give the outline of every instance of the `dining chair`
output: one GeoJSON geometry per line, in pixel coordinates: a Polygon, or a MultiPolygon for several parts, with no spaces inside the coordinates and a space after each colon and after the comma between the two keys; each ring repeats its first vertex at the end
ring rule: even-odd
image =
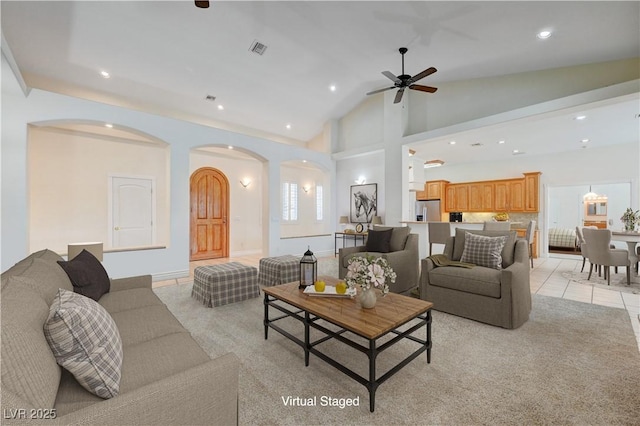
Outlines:
{"type": "Polygon", "coordinates": [[[451,230],[449,222],[429,222],[428,225],[429,252],[430,257],[432,253],[432,244],[445,244],[447,240],[451,235],[451,230]]]}
{"type": "Polygon", "coordinates": [[[531,268],[533,268],[533,242],[535,230],[536,222],[535,220],[531,220],[528,225],[526,230],[525,237],[527,241],[529,249],[529,256],[531,264],[531,268]]]}
{"type": "Polygon", "coordinates": [[[582,255],[583,259],[581,271],[582,273],[584,270],[585,264],[587,259],[588,259],[587,245],[583,235],[582,229],[578,226],[576,226],[576,233],[578,240],[578,246],[582,255]]]}
{"type": "Polygon", "coordinates": [[[485,221],[483,226],[483,230],[487,231],[509,231],[510,229],[510,222],[506,221],[485,221]]]}
{"type": "Polygon", "coordinates": [[[610,266],[625,266],[627,274],[627,284],[630,285],[630,280],[631,266],[628,255],[628,251],[624,249],[613,249],[610,247],[611,241],[611,231],[608,229],[592,229],[584,228],[582,231],[587,247],[588,258],[590,263],[590,267],[589,274],[587,279],[590,280],[594,264],[603,267],[604,271],[604,275],[607,280],[608,285],[610,285],[610,266]]]}

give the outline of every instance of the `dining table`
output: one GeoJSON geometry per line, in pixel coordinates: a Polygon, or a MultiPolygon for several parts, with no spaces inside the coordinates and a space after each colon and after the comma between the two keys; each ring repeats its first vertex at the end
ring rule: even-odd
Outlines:
{"type": "Polygon", "coordinates": [[[640,241],[640,232],[630,231],[612,231],[612,240],[615,241],[626,242],[628,247],[628,253],[629,259],[633,273],[637,277],[638,275],[638,270],[637,266],[639,259],[638,255],[636,251],[636,246],[640,241]]]}

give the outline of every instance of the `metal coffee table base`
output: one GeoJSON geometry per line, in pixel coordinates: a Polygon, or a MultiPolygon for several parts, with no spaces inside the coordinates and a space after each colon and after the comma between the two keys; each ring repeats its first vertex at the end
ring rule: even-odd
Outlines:
{"type": "Polygon", "coordinates": [[[305,353],[305,366],[309,366],[310,353],[315,355],[366,387],[369,393],[370,411],[374,413],[376,388],[421,354],[426,351],[427,355],[427,363],[430,363],[432,343],[431,338],[431,310],[413,318],[419,321],[403,332],[397,329],[391,331],[395,336],[379,346],[375,345],[378,339],[371,339],[365,338],[369,343],[368,347],[342,336],[348,330],[341,327],[324,318],[320,318],[305,311],[290,309],[282,305],[288,304],[265,293],[264,300],[264,317],[265,341],[268,337],[268,329],[271,328],[303,348],[305,353]],[[335,339],[367,355],[369,360],[369,378],[364,377],[326,355],[315,347],[331,339],[335,339]],[[420,347],[399,363],[378,378],[376,378],[376,357],[382,352],[403,339],[408,339],[420,344],[420,347]],[[276,322],[286,318],[294,318],[304,324],[304,341],[279,327],[276,322]],[[426,327],[426,341],[410,335],[422,327],[426,327]],[[326,336],[310,342],[310,328],[314,328],[326,336]],[[318,323],[320,319],[340,327],[338,331],[331,330],[318,323]],[[269,319],[269,307],[281,311],[284,315],[269,319]]]}

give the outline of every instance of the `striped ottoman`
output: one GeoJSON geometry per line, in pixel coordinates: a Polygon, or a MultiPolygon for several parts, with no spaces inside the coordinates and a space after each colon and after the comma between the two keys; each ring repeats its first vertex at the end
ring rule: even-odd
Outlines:
{"type": "Polygon", "coordinates": [[[208,307],[213,307],[233,303],[252,298],[258,297],[260,292],[257,282],[257,268],[236,262],[222,264],[196,267],[194,271],[194,281],[191,296],[208,307]]]}
{"type": "Polygon", "coordinates": [[[284,255],[284,256],[264,258],[260,259],[259,264],[258,283],[263,286],[272,286],[297,281],[299,280],[300,262],[300,258],[292,255],[284,255]]]}

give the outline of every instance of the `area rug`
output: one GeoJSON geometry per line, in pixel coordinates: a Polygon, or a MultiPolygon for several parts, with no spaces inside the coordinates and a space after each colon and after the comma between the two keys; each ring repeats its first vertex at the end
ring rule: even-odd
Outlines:
{"type": "Polygon", "coordinates": [[[603,289],[618,291],[626,293],[640,294],[640,279],[632,273],[630,285],[627,285],[626,276],[626,267],[619,267],[619,273],[615,275],[613,266],[611,269],[611,282],[609,286],[603,275],[599,277],[596,271],[593,272],[590,280],[588,280],[588,266],[586,266],[584,272],[577,271],[565,271],[561,273],[562,277],[567,279],[572,282],[603,289]]]}
{"type": "MultiPolygon", "coordinates": [[[[508,330],[433,311],[433,359],[429,365],[424,354],[414,360],[378,388],[375,413],[369,413],[368,393],[364,387],[312,355],[309,366],[305,368],[303,349],[272,330],[267,341],[264,337],[262,297],[216,308],[207,308],[190,297],[191,283],[158,288],[154,290],[212,358],[228,352],[236,353],[241,362],[239,385],[239,424],[244,425],[361,425],[375,424],[388,425],[520,425],[524,424],[571,425],[637,424],[640,414],[640,356],[627,311],[537,295],[533,295],[533,310],[529,321],[517,330],[508,330]],[[317,406],[292,406],[286,404],[287,397],[316,398],[317,406]],[[358,402],[357,406],[320,406],[321,397],[358,402]]],[[[329,341],[322,344],[326,353],[366,376],[367,362],[364,355],[338,342],[329,341]]],[[[416,347],[413,342],[403,341],[384,352],[377,359],[378,371],[384,371],[416,347]]],[[[280,325],[302,338],[304,332],[300,322],[288,319],[280,325]]]]}

